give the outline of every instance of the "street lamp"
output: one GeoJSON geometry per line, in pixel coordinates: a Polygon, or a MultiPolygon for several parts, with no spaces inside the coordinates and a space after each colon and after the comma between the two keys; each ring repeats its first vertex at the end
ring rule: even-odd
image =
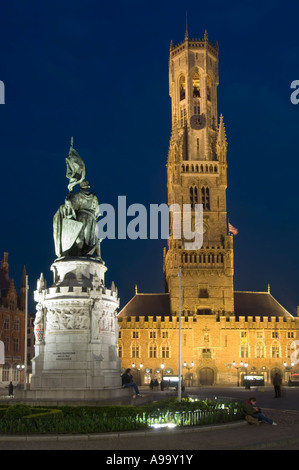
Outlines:
{"type": "Polygon", "coordinates": [[[188,364],[185,360],[183,364],[183,365],[188,371],[188,385],[191,386],[192,376],[192,374],[190,374],[190,370],[194,367],[194,363],[193,360],[189,366],[188,365],[188,364]]]}
{"type": "Polygon", "coordinates": [[[237,384],[238,388],[240,384],[239,381],[239,370],[242,366],[243,368],[243,362],[241,362],[239,368],[237,365],[236,367],[236,363],[237,362],[233,361],[233,365],[237,370],[237,384]]]}
{"type": "Polygon", "coordinates": [[[132,363],[132,368],[137,371],[137,381],[140,386],[141,384],[141,376],[140,371],[141,371],[143,367],[143,363],[140,363],[139,369],[138,366],[136,369],[136,364],[134,363],[132,363]]]}
{"type": "Polygon", "coordinates": [[[240,366],[236,366],[236,362],[234,361],[233,360],[233,365],[237,370],[237,385],[239,388],[240,382],[239,369],[243,368],[245,366],[246,369],[248,367],[248,363],[247,362],[243,363],[243,361],[240,362],[240,366]]]}
{"type": "Polygon", "coordinates": [[[163,378],[163,371],[165,366],[163,362],[161,365],[162,372],[161,387],[161,391],[165,390],[164,389],[163,378]]]}
{"type": "Polygon", "coordinates": [[[287,373],[289,373],[288,380],[290,380],[291,374],[291,370],[294,366],[294,362],[291,362],[291,364],[289,367],[286,361],[285,360],[283,364],[285,368],[285,378],[287,378],[287,373]]]}

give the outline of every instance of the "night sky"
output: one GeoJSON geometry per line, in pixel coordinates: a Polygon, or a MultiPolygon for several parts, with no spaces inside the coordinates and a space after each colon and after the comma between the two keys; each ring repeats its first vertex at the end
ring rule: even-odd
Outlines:
{"type": "MultiPolygon", "coordinates": [[[[171,127],[170,102],[168,84],[168,65],[170,40],[176,45],[184,39],[187,13],[189,38],[202,38],[206,29],[212,44],[219,43],[219,66],[218,111],[224,115],[228,144],[228,180],[227,205],[229,221],[240,231],[234,239],[235,259],[235,290],[267,291],[268,282],[275,298],[294,315],[299,304],[298,278],[299,264],[298,170],[299,166],[298,138],[299,106],[291,103],[291,82],[299,78],[299,49],[298,16],[294,3],[271,0],[262,2],[216,1],[211,2],[166,0],[62,1],[11,1],[0,3],[0,78],[5,84],[5,105],[0,105],[1,211],[0,253],[9,252],[10,275],[19,288],[24,264],[29,275],[30,295],[30,313],[34,312],[33,291],[41,271],[51,285],[52,277],[50,267],[55,258],[52,230],[53,215],[67,194],[66,159],[73,135],[74,146],[85,162],[87,179],[100,201],[116,206],[119,194],[127,196],[127,204],[167,203],[166,166],[171,127]]],[[[163,292],[163,248],[166,240],[105,240],[102,244],[102,256],[107,266],[106,286],[113,280],[118,288],[122,306],[132,298],[137,283],[139,292],[163,292]]]]}

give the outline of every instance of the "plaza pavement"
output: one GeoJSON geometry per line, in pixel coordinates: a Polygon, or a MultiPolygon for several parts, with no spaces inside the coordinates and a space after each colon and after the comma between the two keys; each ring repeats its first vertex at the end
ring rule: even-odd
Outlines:
{"type": "MultiPolygon", "coordinates": [[[[283,387],[281,398],[274,398],[273,387],[263,387],[256,389],[246,390],[242,387],[219,387],[192,389],[187,389],[186,393],[204,398],[221,397],[228,397],[245,400],[251,396],[255,396],[258,404],[265,414],[276,421],[278,426],[272,426],[266,423],[257,426],[249,425],[244,420],[233,423],[203,426],[183,429],[159,430],[102,434],[78,435],[58,435],[22,436],[0,435],[0,450],[98,450],[105,451],[105,455],[125,451],[135,450],[141,455],[145,452],[160,451],[169,451],[173,454],[188,451],[189,456],[191,451],[210,450],[299,450],[299,388],[283,387]]],[[[134,399],[130,397],[124,397],[123,404],[137,405],[150,401],[155,401],[167,396],[175,395],[175,391],[151,391],[147,388],[141,387],[143,397],[134,399]]],[[[119,400],[108,400],[104,403],[119,405],[119,400]]],[[[7,402],[6,396],[2,396],[0,401],[7,402]]],[[[13,403],[15,399],[10,399],[8,403],[13,403]]]]}

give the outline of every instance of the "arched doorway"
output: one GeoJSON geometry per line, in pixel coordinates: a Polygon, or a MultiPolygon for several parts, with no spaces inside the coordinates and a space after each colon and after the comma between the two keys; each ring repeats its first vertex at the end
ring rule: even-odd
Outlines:
{"type": "Polygon", "coordinates": [[[201,386],[202,385],[213,385],[214,383],[214,373],[213,369],[209,368],[210,367],[205,367],[200,370],[200,375],[199,377],[201,386]]]}

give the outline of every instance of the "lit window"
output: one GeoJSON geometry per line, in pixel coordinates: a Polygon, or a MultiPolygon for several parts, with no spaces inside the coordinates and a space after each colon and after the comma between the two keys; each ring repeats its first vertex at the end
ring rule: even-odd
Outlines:
{"type": "Polygon", "coordinates": [[[264,358],[265,356],[265,347],[263,342],[258,342],[256,346],[256,358],[264,358]]]}
{"type": "Polygon", "coordinates": [[[157,358],[157,346],[153,343],[149,345],[149,358],[157,358]]]}
{"type": "Polygon", "coordinates": [[[210,77],[207,77],[207,100],[210,101],[211,101],[211,81],[210,77]]]}
{"type": "Polygon", "coordinates": [[[186,90],[185,81],[185,77],[183,76],[180,77],[179,85],[179,89],[180,101],[184,100],[186,96],[186,90]]]}
{"type": "Polygon", "coordinates": [[[240,348],[240,357],[243,358],[247,358],[249,357],[248,350],[248,345],[246,344],[242,344],[240,348]]]}
{"type": "Polygon", "coordinates": [[[199,98],[200,96],[200,80],[199,73],[197,72],[195,72],[193,76],[192,84],[193,90],[193,97],[195,98],[199,98]]]}
{"type": "Polygon", "coordinates": [[[139,349],[139,345],[134,345],[136,344],[132,345],[131,352],[132,353],[131,356],[133,358],[139,358],[139,353],[140,353],[139,349]]]}
{"type": "Polygon", "coordinates": [[[278,343],[276,342],[271,345],[271,357],[274,358],[279,358],[280,356],[280,347],[278,343]]]}
{"type": "Polygon", "coordinates": [[[164,358],[169,358],[170,356],[170,349],[168,345],[164,345],[163,347],[162,345],[161,352],[161,357],[164,358]]]}

